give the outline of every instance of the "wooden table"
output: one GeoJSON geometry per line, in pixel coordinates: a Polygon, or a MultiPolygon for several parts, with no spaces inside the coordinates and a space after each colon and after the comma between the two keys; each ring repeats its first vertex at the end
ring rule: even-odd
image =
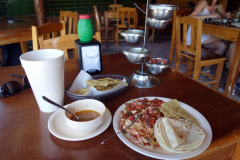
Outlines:
{"type": "Polygon", "coordinates": [[[225,88],[224,95],[231,96],[231,94],[235,85],[235,84],[238,74],[240,67],[240,28],[234,27],[235,26],[225,25],[225,26],[209,24],[203,23],[202,32],[202,33],[216,37],[227,40],[232,41],[237,43],[236,47],[232,64],[230,67],[229,73],[226,86],[225,88]]]}
{"type": "Polygon", "coordinates": [[[37,23],[35,22],[24,21],[16,22],[11,24],[6,21],[2,21],[4,22],[0,22],[0,45],[2,45],[14,43],[20,42],[21,49],[22,53],[28,52],[26,44],[26,41],[31,40],[32,40],[32,37],[31,26],[37,26],[37,23]]]}
{"type": "MultiPolygon", "coordinates": [[[[111,138],[102,145],[99,144],[111,135],[115,133],[112,124],[101,134],[93,138],[82,141],[66,141],[55,137],[49,132],[47,124],[51,113],[44,113],[40,111],[31,89],[27,89],[20,93],[11,97],[5,98],[0,98],[0,115],[1,119],[0,128],[0,159],[93,159],[134,159],[139,160],[144,159],[152,159],[133,150],[127,146],[116,136],[111,138]]],[[[213,134],[212,142],[206,151],[191,159],[200,159],[204,160],[208,159],[221,160],[231,157],[235,160],[239,159],[240,146],[238,142],[240,139],[240,103],[229,98],[185,76],[169,67],[163,74],[156,76],[161,80],[161,84],[157,87],[145,89],[141,89],[131,86],[128,89],[125,93],[117,97],[104,101],[103,102],[113,115],[119,106],[131,99],[147,96],[152,96],[174,98],[191,106],[197,110],[207,119],[211,126],[213,134]]],[[[111,74],[130,75],[136,69],[141,68],[141,65],[133,64],[127,61],[126,57],[122,54],[103,55],[103,70],[100,74],[111,74]]],[[[21,66],[13,66],[11,67],[5,67],[0,69],[0,85],[11,80],[16,80],[22,83],[22,79],[9,76],[14,73],[23,76],[26,74],[21,66]]],[[[79,71],[76,66],[75,60],[67,60],[65,64],[65,87],[72,83],[79,71]]],[[[69,97],[65,96],[65,104],[73,102],[69,97]]]]}

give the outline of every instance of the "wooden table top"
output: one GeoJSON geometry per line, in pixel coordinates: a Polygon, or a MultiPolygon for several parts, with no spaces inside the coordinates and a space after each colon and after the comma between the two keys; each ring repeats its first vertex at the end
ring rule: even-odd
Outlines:
{"type": "MultiPolygon", "coordinates": [[[[67,141],[57,138],[50,133],[47,126],[48,120],[52,113],[44,113],[40,111],[31,89],[27,89],[20,93],[11,97],[5,98],[0,98],[0,115],[1,119],[0,128],[1,134],[0,139],[1,143],[0,148],[0,159],[17,159],[20,157],[26,159],[71,159],[147,159],[151,159],[131,149],[127,146],[116,136],[111,138],[102,145],[99,144],[111,135],[115,133],[112,124],[101,134],[91,139],[80,141],[67,141]]],[[[212,128],[213,136],[210,148],[219,143],[227,143],[225,137],[233,136],[231,140],[238,139],[240,131],[240,103],[229,98],[185,76],[169,67],[163,74],[156,76],[161,80],[161,84],[156,87],[146,89],[129,86],[128,90],[123,94],[117,97],[104,101],[103,102],[110,111],[113,116],[118,107],[131,99],[148,96],[165,97],[178,100],[191,106],[200,112],[208,121],[212,128]]],[[[127,61],[126,57],[122,54],[103,55],[103,70],[100,74],[118,74],[128,76],[136,69],[141,68],[141,65],[133,64],[127,61]]],[[[0,85],[11,80],[16,80],[22,84],[22,78],[11,77],[10,74],[15,74],[24,76],[25,72],[21,66],[13,66],[0,69],[0,85]]],[[[65,63],[65,87],[73,82],[79,71],[76,66],[75,60],[67,60],[65,63]]],[[[65,95],[65,104],[72,103],[71,99],[65,95]]]]}
{"type": "Polygon", "coordinates": [[[37,22],[23,21],[16,22],[12,23],[8,23],[7,21],[3,21],[1,22],[0,23],[0,32],[1,34],[4,33],[10,32],[14,30],[26,30],[24,29],[29,28],[31,31],[31,26],[37,26],[37,22]]]}

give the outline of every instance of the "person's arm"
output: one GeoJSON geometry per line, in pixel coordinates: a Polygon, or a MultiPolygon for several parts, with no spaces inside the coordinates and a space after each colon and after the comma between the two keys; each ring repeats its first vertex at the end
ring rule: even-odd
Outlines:
{"type": "Polygon", "coordinates": [[[207,1],[201,1],[196,7],[194,11],[190,14],[190,17],[192,17],[196,19],[212,18],[219,18],[221,17],[217,14],[212,14],[206,15],[198,16],[199,13],[204,10],[207,5],[207,1]]]}
{"type": "Polygon", "coordinates": [[[232,17],[231,13],[229,12],[227,12],[227,14],[220,3],[217,7],[218,12],[223,18],[227,18],[228,19],[232,17]]]}

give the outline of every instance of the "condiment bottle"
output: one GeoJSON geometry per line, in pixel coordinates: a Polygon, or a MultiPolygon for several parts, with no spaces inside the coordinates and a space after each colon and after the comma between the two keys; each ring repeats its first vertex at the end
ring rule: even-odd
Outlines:
{"type": "Polygon", "coordinates": [[[89,15],[79,15],[79,19],[78,26],[77,30],[80,41],[84,41],[82,42],[87,41],[85,42],[90,41],[91,41],[93,36],[93,30],[92,23],[91,23],[89,15]]]}

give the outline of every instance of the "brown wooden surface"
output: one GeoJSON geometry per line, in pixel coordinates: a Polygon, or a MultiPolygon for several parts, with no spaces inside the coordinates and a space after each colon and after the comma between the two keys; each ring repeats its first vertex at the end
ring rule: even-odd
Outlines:
{"type": "MultiPolygon", "coordinates": [[[[40,111],[31,89],[28,89],[18,94],[7,98],[0,98],[0,115],[1,119],[0,128],[1,133],[0,140],[0,159],[92,159],[152,159],[131,149],[127,146],[116,136],[111,138],[102,145],[99,144],[111,135],[115,133],[112,124],[101,134],[88,140],[72,142],[59,139],[52,135],[49,131],[47,125],[51,113],[44,113],[40,111]]],[[[229,98],[183,75],[169,67],[163,74],[156,76],[161,80],[161,84],[157,87],[145,89],[141,89],[131,86],[128,89],[125,93],[117,97],[104,101],[103,102],[110,111],[113,116],[118,107],[131,99],[148,96],[156,96],[161,97],[174,98],[191,106],[200,112],[208,121],[212,129],[213,135],[212,142],[208,149],[193,159],[206,159],[202,157],[211,157],[207,159],[218,159],[220,152],[225,157],[230,157],[234,153],[239,153],[239,144],[236,148],[236,144],[240,139],[240,103],[229,98]]],[[[133,64],[127,61],[126,57],[122,54],[103,55],[103,70],[100,74],[118,74],[128,76],[136,69],[141,68],[141,65],[133,64]]],[[[22,78],[11,77],[10,74],[15,74],[24,76],[25,72],[21,66],[13,66],[0,69],[0,85],[11,80],[16,80],[22,84],[22,78]]],[[[75,60],[67,60],[65,63],[65,87],[73,82],[79,72],[77,68],[75,60]]],[[[65,95],[64,103],[67,104],[73,102],[70,98],[65,95]]]]}
{"type": "Polygon", "coordinates": [[[14,43],[20,42],[22,53],[29,51],[27,50],[26,41],[32,40],[31,26],[35,25],[36,27],[37,23],[36,22],[32,22],[24,21],[16,22],[12,24],[9,23],[5,21],[4,22],[0,22],[0,45],[4,45],[14,43]]]}
{"type": "MultiPolygon", "coordinates": [[[[78,34],[68,34],[66,35],[65,35],[49,39],[45,40],[41,39],[39,39],[43,45],[41,49],[57,49],[62,50],[64,51],[65,59],[66,60],[70,59],[69,58],[68,51],[66,50],[70,49],[73,49],[73,55],[75,60],[76,56],[75,58],[75,52],[79,51],[76,49],[75,48],[75,40],[80,38],[79,37],[78,34]]],[[[101,39],[100,32],[95,32],[95,35],[92,36],[101,43],[101,39]]]]}
{"type": "Polygon", "coordinates": [[[78,19],[79,21],[78,13],[76,12],[66,11],[62,11],[61,9],[60,14],[60,21],[65,21],[68,29],[68,34],[77,34],[77,29],[78,19]]]}
{"type": "Polygon", "coordinates": [[[38,50],[40,45],[40,48],[44,48],[42,41],[43,40],[44,40],[57,37],[60,36],[66,35],[66,22],[64,21],[60,21],[62,22],[49,22],[43,25],[36,27],[38,26],[32,26],[32,40],[33,50],[38,50]],[[42,40],[39,40],[40,39],[42,40]]]}
{"type": "Polygon", "coordinates": [[[201,47],[202,25],[202,19],[195,19],[191,17],[184,17],[176,16],[176,28],[175,26],[176,32],[176,57],[175,62],[176,60],[175,67],[177,71],[179,71],[180,61],[181,56],[189,58],[188,59],[187,73],[188,72],[193,72],[193,79],[197,81],[199,80],[201,72],[201,68],[205,66],[212,65],[217,65],[216,73],[214,77],[210,77],[207,73],[206,76],[213,79],[203,83],[204,84],[213,84],[213,89],[216,90],[218,89],[221,78],[224,65],[225,61],[227,58],[223,56],[219,55],[206,55],[208,59],[202,59],[201,56],[201,47]],[[187,37],[186,39],[188,29],[187,29],[190,24],[191,26],[191,44],[187,46],[187,37]],[[181,43],[181,30],[183,33],[183,40],[181,43]],[[190,69],[193,67],[191,61],[194,61],[194,70],[190,69]],[[189,54],[184,54],[187,53],[189,54]]]}
{"type": "MultiPolygon", "coordinates": [[[[104,11],[104,15],[105,27],[105,39],[106,47],[109,48],[108,31],[109,30],[108,27],[109,29],[108,24],[108,20],[111,19],[116,19],[117,17],[117,10],[112,10],[110,11],[104,11]]],[[[136,21],[138,21],[138,11],[137,14],[136,21]]],[[[127,17],[127,15],[124,16],[127,17]]],[[[137,25],[137,22],[136,23],[137,25]]],[[[135,28],[136,30],[136,27],[135,28]]]]}
{"type": "Polygon", "coordinates": [[[228,76],[227,83],[225,88],[224,95],[231,96],[238,74],[240,67],[240,44],[240,28],[229,25],[231,24],[223,25],[216,25],[208,24],[204,23],[202,28],[203,30],[203,34],[207,34],[212,36],[232,41],[237,43],[236,47],[232,64],[230,67],[229,75],[228,76]]]}

